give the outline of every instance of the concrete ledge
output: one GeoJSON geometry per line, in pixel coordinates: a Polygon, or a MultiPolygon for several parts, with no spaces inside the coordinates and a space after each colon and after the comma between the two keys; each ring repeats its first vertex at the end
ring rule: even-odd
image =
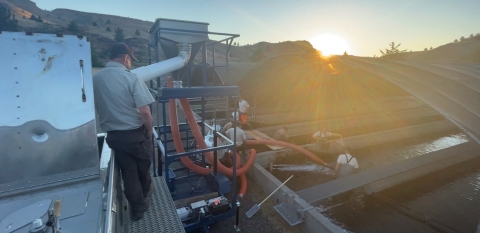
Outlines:
{"type": "Polygon", "coordinates": [[[404,181],[416,178],[421,175],[443,168],[440,166],[434,166],[429,170],[423,173],[420,171],[431,164],[441,163],[448,167],[448,159],[446,164],[445,160],[451,157],[455,157],[474,150],[474,144],[471,141],[440,150],[427,153],[423,155],[382,166],[362,171],[358,173],[314,186],[298,191],[297,194],[310,204],[314,203],[322,200],[326,198],[334,196],[356,188],[365,186],[382,180],[386,180],[386,182],[381,183],[383,186],[378,185],[376,190],[378,191],[386,187],[390,187],[388,182],[391,177],[397,177],[397,179],[392,179],[392,186],[404,181]],[[413,173],[411,174],[410,171],[415,171],[419,174],[413,173]],[[397,176],[399,174],[405,174],[402,176],[397,176]],[[443,160],[444,162],[439,162],[443,160]]]}
{"type": "Polygon", "coordinates": [[[450,130],[457,128],[454,124],[447,120],[446,120],[418,125],[396,129],[390,130],[367,134],[346,138],[344,140],[345,143],[349,145],[352,149],[366,147],[384,143],[422,135],[440,132],[450,130]]]}
{"type": "MultiPolygon", "coordinates": [[[[275,200],[278,203],[286,203],[293,209],[298,211],[301,210],[305,210],[303,213],[305,222],[302,223],[304,229],[308,232],[333,232],[347,232],[347,231],[332,223],[328,218],[324,216],[304,200],[297,195],[285,185],[280,188],[277,192],[273,194],[271,198],[275,200]]],[[[274,191],[278,186],[283,183],[257,163],[254,163],[247,173],[248,176],[254,180],[261,187],[264,192],[268,194],[274,191]]]]}
{"type": "MultiPolygon", "coordinates": [[[[422,107],[417,107],[419,108],[405,109],[394,111],[390,111],[384,114],[375,113],[358,116],[354,116],[324,120],[312,121],[290,124],[288,124],[288,132],[291,137],[300,135],[311,134],[320,129],[321,126],[328,125],[329,131],[334,132],[340,129],[350,128],[378,124],[396,121],[412,119],[431,116],[440,116],[436,111],[430,108],[422,107]]],[[[255,129],[273,138],[274,133],[281,127],[280,125],[260,128],[255,129]]]]}
{"type": "MultiPolygon", "coordinates": [[[[283,122],[298,122],[313,120],[315,119],[328,118],[328,115],[337,117],[356,116],[363,114],[371,114],[375,112],[392,111],[415,108],[425,106],[425,104],[412,96],[409,97],[399,98],[395,100],[372,100],[367,103],[363,102],[353,103],[343,106],[339,106],[332,109],[325,114],[316,115],[309,112],[278,113],[274,114],[250,117],[257,123],[268,124],[279,124],[283,122]]],[[[323,108],[327,109],[326,106],[323,108]]]]}
{"type": "MultiPolygon", "coordinates": [[[[396,129],[384,131],[368,134],[345,138],[342,140],[353,149],[361,148],[398,140],[432,133],[445,131],[454,129],[457,127],[447,120],[418,125],[396,129]]],[[[285,156],[289,154],[298,153],[295,151],[289,148],[285,149],[263,152],[257,154],[256,162],[266,168],[271,163],[275,162],[277,158],[285,156]]],[[[316,143],[299,146],[310,151],[314,151],[321,152],[320,146],[316,143]]],[[[340,144],[334,141],[333,140],[328,151],[332,153],[339,150],[340,144]]]]}
{"type": "MultiPolygon", "coordinates": [[[[395,175],[366,185],[365,192],[369,194],[376,192],[392,187],[399,184],[422,176],[442,169],[468,160],[474,158],[478,156],[478,147],[474,148],[474,149],[437,161],[428,164],[414,169],[409,170],[405,172],[401,173],[395,175]]],[[[469,143],[474,143],[473,141],[469,143]]]]}

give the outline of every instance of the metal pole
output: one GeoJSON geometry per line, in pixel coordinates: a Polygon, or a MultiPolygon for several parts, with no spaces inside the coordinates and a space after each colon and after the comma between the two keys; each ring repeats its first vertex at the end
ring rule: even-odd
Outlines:
{"type": "MultiPolygon", "coordinates": [[[[206,41],[205,41],[202,47],[202,70],[203,82],[203,86],[206,87],[207,85],[207,63],[206,58],[207,60],[206,47],[206,41]]],[[[201,98],[202,108],[201,110],[202,114],[202,132],[204,136],[205,134],[205,127],[204,125],[206,116],[205,115],[205,97],[203,97],[201,98]]]]}
{"type": "MultiPolygon", "coordinates": [[[[155,146],[155,141],[153,135],[149,135],[151,136],[152,146],[152,162],[153,166],[152,166],[154,177],[158,176],[156,166],[155,153],[155,149],[154,144],[155,146]]],[[[149,64],[151,64],[150,53],[151,47],[149,43],[148,48],[149,64]]],[[[149,85],[150,83],[150,88],[153,89],[153,80],[150,80],[149,85]]],[[[152,115],[153,111],[152,104],[149,105],[151,113],[152,115]]],[[[158,108],[157,110],[157,116],[158,114],[158,108]]],[[[158,122],[157,123],[158,125],[158,122]]]]}
{"type": "MultiPolygon", "coordinates": [[[[213,163],[214,169],[213,167],[214,174],[214,178],[217,174],[217,162],[218,154],[216,149],[213,153],[214,153],[214,159],[213,163]]],[[[213,140],[213,146],[214,148],[217,147],[217,133],[215,129],[214,128],[213,135],[214,135],[213,138],[214,142],[213,140]]]]}
{"type": "MultiPolygon", "coordinates": [[[[232,191],[233,195],[232,198],[232,202],[236,202],[237,200],[237,193],[236,176],[236,172],[237,168],[236,163],[241,161],[237,161],[236,158],[237,157],[236,154],[237,153],[236,148],[236,134],[237,130],[236,129],[237,123],[236,119],[237,115],[237,112],[236,105],[234,105],[234,119],[233,123],[234,131],[233,145],[234,143],[233,152],[233,168],[232,166],[233,174],[232,173],[233,177],[232,183],[233,185],[232,191]]],[[[233,205],[234,208],[236,208],[236,205],[233,205]]]]}
{"type": "Polygon", "coordinates": [[[229,83],[229,70],[228,66],[229,62],[229,52],[231,45],[233,41],[233,37],[231,40],[227,40],[226,42],[227,46],[226,55],[226,69],[227,83],[229,83]]]}
{"type": "Polygon", "coordinates": [[[239,221],[240,211],[239,213],[240,207],[240,202],[237,201],[236,204],[236,222],[234,227],[237,232],[241,231],[240,230],[239,225],[239,221]]]}
{"type": "Polygon", "coordinates": [[[160,149],[157,145],[158,162],[158,171],[157,175],[160,176],[162,176],[163,170],[162,158],[162,154],[160,149]]]}
{"type": "Polygon", "coordinates": [[[213,44],[212,47],[213,51],[212,49],[212,62],[214,68],[215,66],[215,44],[213,44]]]}
{"type": "Polygon", "coordinates": [[[165,169],[164,167],[165,173],[165,179],[168,184],[169,181],[168,166],[169,161],[168,156],[167,150],[168,152],[167,143],[168,145],[167,140],[166,129],[167,125],[166,120],[166,109],[165,102],[162,102],[162,108],[163,120],[162,118],[163,124],[163,139],[162,141],[164,145],[165,157],[165,169]]]}

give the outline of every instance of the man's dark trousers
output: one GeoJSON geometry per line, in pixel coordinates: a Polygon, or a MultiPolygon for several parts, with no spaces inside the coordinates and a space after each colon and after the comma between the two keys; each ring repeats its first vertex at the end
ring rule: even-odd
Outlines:
{"type": "Polygon", "coordinates": [[[146,128],[143,126],[137,129],[121,131],[109,131],[107,135],[106,141],[110,148],[114,150],[116,163],[120,168],[122,175],[124,186],[124,193],[131,207],[131,212],[144,212],[148,207],[145,201],[145,197],[149,194],[151,187],[151,180],[150,171],[152,152],[152,143],[151,139],[148,139],[146,128]]]}

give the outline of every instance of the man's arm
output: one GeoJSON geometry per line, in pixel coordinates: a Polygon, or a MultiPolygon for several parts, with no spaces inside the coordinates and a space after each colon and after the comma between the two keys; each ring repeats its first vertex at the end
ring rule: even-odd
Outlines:
{"type": "Polygon", "coordinates": [[[146,128],[148,136],[148,138],[151,138],[153,129],[153,119],[151,114],[150,109],[148,105],[146,105],[139,108],[138,108],[142,121],[146,128]]]}
{"type": "Polygon", "coordinates": [[[336,175],[339,169],[340,165],[338,162],[337,162],[335,166],[334,171],[333,177],[336,178],[336,175]]]}

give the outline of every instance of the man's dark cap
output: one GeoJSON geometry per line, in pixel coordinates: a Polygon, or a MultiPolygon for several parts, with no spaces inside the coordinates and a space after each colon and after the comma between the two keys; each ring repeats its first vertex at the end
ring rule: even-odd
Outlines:
{"type": "Polygon", "coordinates": [[[117,42],[113,44],[110,49],[110,53],[127,54],[134,60],[138,62],[138,60],[134,57],[133,52],[133,50],[126,44],[122,42],[117,42]]]}

